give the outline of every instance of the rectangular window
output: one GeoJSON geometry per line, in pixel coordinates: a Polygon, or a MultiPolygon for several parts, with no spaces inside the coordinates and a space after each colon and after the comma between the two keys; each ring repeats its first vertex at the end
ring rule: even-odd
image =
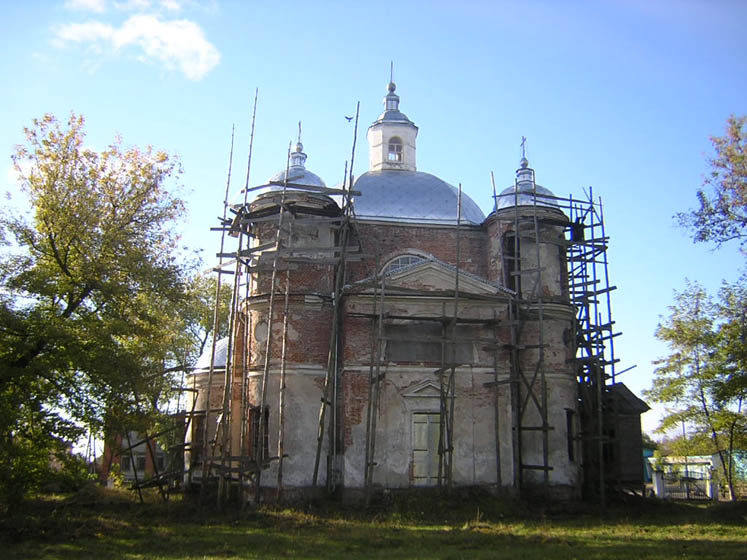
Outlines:
{"type": "Polygon", "coordinates": [[[454,363],[458,365],[474,363],[474,353],[473,345],[469,340],[473,334],[470,327],[457,327],[456,343],[452,343],[452,338],[448,332],[445,333],[441,324],[434,322],[413,323],[406,324],[385,325],[386,345],[385,360],[389,362],[412,363],[427,363],[440,364],[442,360],[446,364],[454,363]]]}
{"type": "Polygon", "coordinates": [[[513,232],[507,232],[503,238],[503,259],[504,283],[506,287],[517,292],[521,292],[520,263],[521,256],[520,251],[519,240],[513,232]]]}
{"type": "Polygon", "coordinates": [[[143,474],[145,472],[146,466],[146,457],[143,455],[136,455],[135,460],[136,458],[136,464],[137,470],[139,474],[143,474]]]}
{"type": "Polygon", "coordinates": [[[263,430],[263,441],[261,447],[259,442],[260,434],[260,418],[259,407],[252,407],[249,411],[248,428],[247,441],[251,447],[247,450],[250,457],[256,461],[266,461],[269,457],[269,407],[265,407],[264,413],[263,430]]]}
{"type": "Polygon", "coordinates": [[[575,461],[575,454],[574,419],[575,411],[566,408],[566,423],[567,437],[568,457],[569,461],[575,461]]]}
{"type": "Polygon", "coordinates": [[[123,472],[127,472],[131,471],[131,461],[129,456],[123,456],[125,457],[121,457],[121,471],[123,472]]]}
{"type": "Polygon", "coordinates": [[[205,419],[204,415],[195,415],[191,421],[191,428],[192,436],[190,444],[188,448],[190,460],[190,468],[194,467],[200,463],[202,459],[204,443],[204,433],[205,419]]]}

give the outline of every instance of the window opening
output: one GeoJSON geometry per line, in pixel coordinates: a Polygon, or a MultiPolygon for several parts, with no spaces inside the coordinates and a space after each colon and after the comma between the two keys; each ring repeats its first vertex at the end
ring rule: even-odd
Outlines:
{"type": "MultiPolygon", "coordinates": [[[[440,324],[432,322],[409,322],[405,324],[393,324],[385,325],[385,331],[387,340],[385,358],[387,362],[412,363],[440,363],[442,358],[442,340],[444,335],[440,324]]],[[[467,341],[475,336],[471,326],[458,326],[456,334],[457,341],[454,345],[454,360],[456,364],[470,364],[474,363],[473,343],[467,341]]],[[[452,354],[452,344],[450,334],[446,332],[446,361],[450,362],[452,354]]]]}
{"type": "Polygon", "coordinates": [[[249,435],[247,441],[251,447],[248,451],[248,455],[255,461],[262,461],[269,457],[269,407],[265,407],[264,412],[264,430],[262,446],[260,448],[259,435],[260,413],[259,407],[252,407],[249,411],[249,435]]]}
{"type": "Polygon", "coordinates": [[[205,438],[205,417],[201,415],[195,417],[192,422],[192,439],[190,447],[190,461],[192,466],[196,465],[202,461],[202,456],[205,438]]]}
{"type": "Polygon", "coordinates": [[[397,137],[393,137],[389,140],[388,149],[388,160],[394,162],[403,162],[403,145],[401,139],[397,137]]]}
{"type": "Polygon", "coordinates": [[[428,260],[422,256],[409,254],[397,257],[388,263],[383,270],[383,274],[392,274],[402,269],[415,264],[428,260]]]}
{"type": "Polygon", "coordinates": [[[504,273],[504,283],[506,287],[520,294],[521,289],[519,272],[520,270],[520,261],[521,257],[519,244],[514,232],[508,232],[503,237],[503,251],[504,273]]]}
{"type": "Polygon", "coordinates": [[[566,423],[567,437],[568,457],[571,462],[575,461],[575,454],[574,431],[574,411],[566,408],[566,423]]]}

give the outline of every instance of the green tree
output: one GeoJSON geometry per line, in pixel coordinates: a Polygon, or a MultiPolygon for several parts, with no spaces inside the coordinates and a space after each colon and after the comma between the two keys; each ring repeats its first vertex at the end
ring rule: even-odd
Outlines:
{"type": "Polygon", "coordinates": [[[656,441],[646,432],[642,432],[642,439],[643,447],[653,449],[659,449],[660,443],[656,441]]]}
{"type": "Polygon", "coordinates": [[[708,160],[711,170],[704,183],[708,190],[699,189],[697,195],[700,208],[676,215],[680,225],[692,231],[695,242],[714,242],[719,246],[723,243],[733,240],[738,240],[744,252],[747,241],[747,158],[745,154],[747,140],[747,116],[736,117],[732,114],[727,121],[726,135],[710,137],[716,155],[708,160]]]}
{"type": "Polygon", "coordinates": [[[42,439],[70,440],[86,425],[102,425],[105,410],[142,412],[136,402],[154,402],[170,386],[170,380],[162,374],[178,332],[184,326],[177,313],[184,306],[190,262],[178,253],[175,225],[183,213],[183,202],[166,187],[180,172],[179,162],[164,152],[123,146],[120,138],[100,153],[85,147],[84,119],[72,113],[66,124],[47,114],[25,130],[25,144],[18,146],[13,159],[29,204],[32,216],[2,215],[2,238],[10,240],[0,267],[0,347],[0,457],[24,457],[23,449],[43,449],[42,439]]]}
{"type": "MultiPolygon", "coordinates": [[[[206,272],[195,277],[188,289],[189,301],[185,310],[186,326],[186,332],[192,352],[189,356],[188,364],[192,364],[207,348],[208,342],[212,340],[213,332],[214,314],[216,306],[217,277],[206,272]]],[[[229,319],[231,300],[232,285],[222,282],[217,299],[218,322],[215,337],[219,339],[228,336],[229,319]]]]}
{"type": "Polygon", "coordinates": [[[671,315],[657,328],[656,337],[670,345],[670,355],[655,362],[657,366],[652,388],[646,392],[646,397],[670,406],[658,430],[663,432],[674,429],[685,423],[695,429],[694,440],[698,441],[698,449],[703,449],[705,438],[710,439],[712,452],[719,454],[721,469],[733,497],[733,468],[732,462],[734,443],[743,440],[745,432],[745,418],[741,411],[744,392],[725,390],[735,370],[735,341],[730,330],[732,323],[724,314],[728,301],[715,302],[699,284],[688,282],[684,291],[675,294],[675,304],[670,307],[671,315]]]}

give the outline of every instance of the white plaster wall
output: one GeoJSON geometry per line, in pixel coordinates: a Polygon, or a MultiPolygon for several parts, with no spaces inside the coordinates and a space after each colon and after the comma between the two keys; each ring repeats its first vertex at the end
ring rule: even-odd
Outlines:
{"type": "MultiPolygon", "coordinates": [[[[314,462],[316,452],[318,419],[325,371],[321,368],[289,366],[286,372],[285,408],[284,451],[285,457],[283,465],[283,485],[289,487],[306,487],[312,485],[314,462]]],[[[276,457],[278,453],[279,419],[279,390],[280,376],[278,370],[274,369],[269,374],[266,403],[270,410],[268,428],[270,457],[276,457]]],[[[272,488],[277,487],[278,461],[274,460],[262,474],[262,486],[272,488]]],[[[326,482],[328,441],[325,433],[319,468],[317,484],[323,487],[326,482]]],[[[260,374],[252,374],[252,380],[257,382],[260,374]]],[[[260,402],[256,393],[252,397],[252,402],[260,402]]],[[[327,419],[331,409],[327,408],[327,419]]]]}
{"type": "MultiPolygon", "coordinates": [[[[433,373],[435,367],[421,368],[388,366],[385,370],[386,378],[381,385],[382,390],[376,436],[374,483],[390,488],[406,488],[411,486],[412,440],[412,414],[418,412],[440,413],[440,400],[437,393],[431,390],[423,391],[423,395],[412,394],[413,390],[429,382],[438,387],[438,379],[433,373]]],[[[485,387],[484,383],[492,380],[493,376],[484,369],[458,368],[456,375],[456,394],[454,412],[454,430],[455,438],[453,480],[456,485],[495,484],[497,480],[495,442],[494,389],[485,387]]],[[[363,485],[363,459],[358,460],[356,456],[365,452],[365,417],[362,424],[354,429],[355,445],[347,448],[345,465],[360,465],[353,476],[346,470],[345,480],[348,487],[359,487],[363,485]]],[[[503,475],[510,483],[511,446],[509,416],[504,413],[501,424],[503,475]]]]}
{"type": "Polygon", "coordinates": [[[369,145],[369,170],[376,171],[383,169],[402,169],[410,171],[416,171],[416,148],[417,126],[400,123],[382,123],[371,126],[368,131],[367,137],[369,145]],[[395,136],[401,138],[403,145],[403,162],[392,162],[388,160],[388,145],[389,139],[395,136]]]}

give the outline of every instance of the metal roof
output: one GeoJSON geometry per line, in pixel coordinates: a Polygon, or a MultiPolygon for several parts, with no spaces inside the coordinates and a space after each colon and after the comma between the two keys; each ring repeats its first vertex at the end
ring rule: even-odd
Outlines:
{"type": "MultiPolygon", "coordinates": [[[[362,194],[355,197],[355,214],[358,219],[363,219],[415,223],[455,225],[457,221],[457,189],[434,175],[422,172],[398,170],[368,171],[357,179],[354,188],[362,194]]],[[[461,223],[479,225],[484,221],[485,216],[475,202],[462,192],[462,208],[461,223]]]]}
{"type": "MultiPolygon", "coordinates": [[[[215,354],[213,362],[214,369],[225,369],[228,350],[228,345],[229,339],[226,337],[216,341],[215,354]]],[[[197,361],[193,369],[194,373],[201,373],[209,370],[210,366],[210,360],[212,352],[212,346],[209,344],[197,361]]]]}
{"type": "Polygon", "coordinates": [[[388,110],[383,112],[373,124],[376,124],[382,122],[398,122],[413,125],[413,124],[405,114],[398,110],[388,110]]]}
{"type": "MultiPolygon", "coordinates": [[[[294,151],[290,153],[290,165],[287,171],[287,182],[297,185],[302,185],[314,187],[326,187],[325,183],[319,176],[305,168],[305,163],[307,156],[303,151],[303,146],[299,140],[297,143],[294,151]]],[[[247,194],[246,199],[247,203],[252,203],[261,196],[270,193],[283,191],[286,178],[286,168],[269,177],[267,184],[251,188],[247,194]]],[[[235,205],[244,203],[244,188],[234,198],[231,202],[235,205]]],[[[289,186],[287,190],[291,191],[296,189],[289,186]]]]}
{"type": "Polygon", "coordinates": [[[559,208],[555,200],[555,195],[548,189],[540,185],[533,185],[527,182],[518,184],[518,196],[516,193],[516,186],[511,186],[503,190],[497,197],[496,209],[506,208],[516,206],[533,206],[535,202],[535,191],[536,193],[536,205],[553,208],[559,208]]]}

